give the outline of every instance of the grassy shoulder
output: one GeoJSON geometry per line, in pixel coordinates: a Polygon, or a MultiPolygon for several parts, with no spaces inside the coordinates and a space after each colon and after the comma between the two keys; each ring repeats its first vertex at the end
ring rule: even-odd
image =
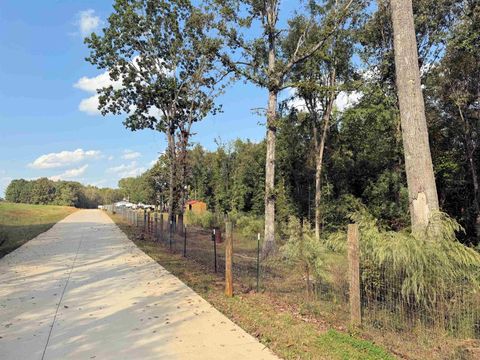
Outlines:
{"type": "Polygon", "coordinates": [[[74,207],[46,205],[37,205],[21,204],[5,202],[0,202],[0,258],[24,244],[29,240],[46,231],[56,223],[77,210],[74,207]]]}
{"type": "Polygon", "coordinates": [[[395,357],[374,343],[328,327],[323,323],[305,321],[295,310],[277,301],[267,293],[247,293],[228,298],[223,295],[223,278],[216,275],[196,262],[171,253],[161,245],[143,239],[138,229],[131,227],[119,215],[110,215],[117,224],[137,246],[169,271],[178,277],[223,313],[248,332],[254,336],[284,359],[367,359],[394,359],[395,357]]]}

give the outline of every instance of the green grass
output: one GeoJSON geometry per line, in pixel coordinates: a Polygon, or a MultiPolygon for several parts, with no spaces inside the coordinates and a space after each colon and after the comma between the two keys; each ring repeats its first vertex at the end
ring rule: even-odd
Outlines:
{"type": "Polygon", "coordinates": [[[260,293],[250,292],[237,295],[232,298],[225,297],[223,291],[224,287],[223,277],[215,275],[210,269],[197,262],[190,259],[185,259],[179,255],[171,253],[162,245],[143,239],[140,229],[129,226],[120,215],[110,215],[117,224],[138,247],[173,274],[178,277],[228,317],[284,359],[306,359],[311,360],[330,359],[334,360],[353,359],[382,360],[396,358],[382,348],[370,341],[361,339],[333,329],[327,324],[322,322],[308,321],[296,309],[269,293],[260,293]]]}
{"type": "Polygon", "coordinates": [[[394,357],[382,349],[368,341],[356,338],[350,335],[333,330],[330,330],[320,336],[318,340],[318,347],[330,353],[334,359],[355,360],[394,359],[394,357]]]}
{"type": "Polygon", "coordinates": [[[46,231],[59,221],[77,210],[73,207],[44,205],[38,205],[20,204],[5,202],[0,202],[0,258],[22,245],[39,234],[46,231]]]}

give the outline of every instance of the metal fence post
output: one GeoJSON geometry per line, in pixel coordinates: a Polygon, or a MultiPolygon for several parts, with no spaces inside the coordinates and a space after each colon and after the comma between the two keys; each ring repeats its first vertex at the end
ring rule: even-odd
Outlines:
{"type": "Polygon", "coordinates": [[[232,222],[227,221],[225,225],[226,234],[225,251],[225,295],[229,297],[233,297],[233,276],[232,269],[233,245],[232,222]]]}

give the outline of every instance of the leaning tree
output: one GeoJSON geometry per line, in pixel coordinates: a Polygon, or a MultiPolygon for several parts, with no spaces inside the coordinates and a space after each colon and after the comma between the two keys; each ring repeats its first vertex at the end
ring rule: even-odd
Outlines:
{"type": "MultiPolygon", "coordinates": [[[[84,40],[92,52],[87,60],[98,68],[108,71],[112,84],[97,90],[99,94],[99,109],[103,115],[126,113],[125,126],[131,130],[152,129],[165,133],[167,137],[170,170],[169,179],[169,221],[173,220],[175,213],[184,211],[179,204],[180,193],[176,184],[177,172],[177,139],[179,135],[185,147],[188,142],[192,123],[201,120],[209,113],[215,110],[214,99],[217,94],[216,87],[222,77],[218,72],[219,68],[216,63],[219,41],[208,37],[210,19],[193,6],[189,0],[116,0],[113,7],[114,11],[109,17],[101,35],[93,34],[84,40]]],[[[179,152],[185,153],[182,147],[179,152]]]]}

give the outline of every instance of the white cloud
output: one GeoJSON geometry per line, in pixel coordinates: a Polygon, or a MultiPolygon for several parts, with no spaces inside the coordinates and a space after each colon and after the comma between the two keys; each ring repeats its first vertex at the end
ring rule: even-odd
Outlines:
{"type": "Polygon", "coordinates": [[[108,167],[107,172],[109,172],[114,173],[123,178],[126,177],[133,177],[138,176],[144,172],[145,168],[138,165],[136,161],[132,161],[131,163],[127,164],[122,164],[118,166],[109,168],[108,167]]]}
{"type": "Polygon", "coordinates": [[[141,155],[141,153],[139,152],[137,152],[127,149],[125,151],[124,149],[124,154],[122,156],[123,159],[127,160],[131,160],[139,158],[141,155]]]}
{"type": "Polygon", "coordinates": [[[78,107],[79,110],[88,114],[89,115],[100,115],[101,113],[99,109],[98,110],[99,102],[99,95],[95,95],[85,99],[82,99],[78,107]]]}
{"type": "Polygon", "coordinates": [[[79,27],[80,34],[84,37],[89,35],[96,30],[97,30],[101,22],[100,17],[95,15],[95,10],[91,9],[87,9],[79,12],[78,15],[78,20],[77,24],[79,27]]]}
{"type": "Polygon", "coordinates": [[[106,71],[98,75],[90,78],[85,76],[80,78],[73,86],[79,89],[94,95],[87,98],[82,99],[78,107],[79,110],[88,114],[89,115],[99,115],[102,113],[98,110],[99,102],[99,96],[96,90],[112,85],[114,89],[120,89],[122,85],[121,86],[121,81],[115,81],[111,80],[108,71],[106,71]]]}
{"type": "Polygon", "coordinates": [[[78,168],[75,168],[69,169],[64,172],[60,174],[49,177],[49,179],[53,180],[54,181],[62,180],[76,178],[84,174],[86,169],[88,168],[88,164],[86,164],[78,168]]]}
{"type": "Polygon", "coordinates": [[[111,80],[110,76],[108,71],[105,72],[96,76],[91,78],[84,76],[79,79],[74,85],[74,87],[85,91],[91,93],[95,94],[98,89],[108,86],[113,85],[114,88],[117,89],[121,88],[121,81],[115,81],[111,80]]]}
{"type": "Polygon", "coordinates": [[[114,156],[110,155],[108,158],[109,161],[112,161],[114,158],[114,156]]]}
{"type": "Polygon", "coordinates": [[[27,166],[36,169],[47,169],[56,168],[64,166],[68,166],[75,163],[88,159],[100,158],[101,152],[97,150],[91,150],[85,151],[82,149],[77,149],[73,151],[63,151],[56,153],[51,153],[40,156],[27,166]]]}
{"type": "Polygon", "coordinates": [[[355,105],[361,99],[363,95],[361,92],[355,91],[349,92],[341,91],[338,95],[335,101],[335,107],[336,107],[338,111],[342,112],[351,107],[355,105]]]}
{"type": "MultiPolygon", "coordinates": [[[[349,92],[341,91],[337,96],[334,104],[336,108],[336,110],[342,112],[349,108],[353,106],[360,100],[363,95],[361,92],[355,91],[349,92]]],[[[289,88],[287,96],[290,97],[294,97],[289,100],[289,106],[293,107],[299,111],[307,112],[308,110],[304,101],[301,99],[295,96],[296,92],[295,88],[289,88]]],[[[321,108],[318,109],[321,110],[321,108]]]]}

